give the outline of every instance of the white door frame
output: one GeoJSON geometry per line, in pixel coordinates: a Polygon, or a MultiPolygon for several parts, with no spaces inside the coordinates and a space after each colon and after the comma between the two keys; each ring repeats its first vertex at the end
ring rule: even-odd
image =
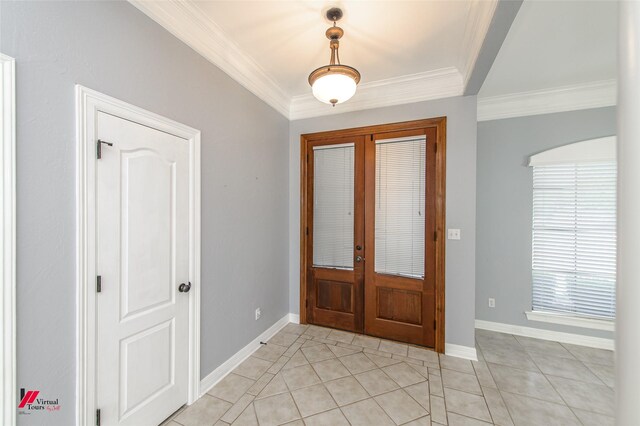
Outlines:
{"type": "Polygon", "coordinates": [[[0,292],[0,319],[2,323],[2,335],[0,343],[0,374],[2,398],[0,398],[0,423],[8,425],[16,424],[16,291],[15,259],[16,243],[15,209],[15,59],[0,53],[0,164],[1,170],[0,174],[2,193],[2,223],[0,230],[2,241],[0,245],[0,253],[2,288],[0,292]]]}
{"type": "Polygon", "coordinates": [[[154,128],[188,140],[190,152],[189,203],[189,280],[192,285],[189,301],[189,353],[188,404],[193,403],[199,396],[200,370],[200,229],[201,216],[200,211],[200,131],[76,84],[77,144],[77,208],[76,212],[77,240],[76,288],[77,294],[77,352],[76,425],[95,424],[96,406],[96,300],[95,296],[96,264],[95,228],[96,224],[95,206],[96,168],[96,121],[98,112],[103,112],[154,128]]]}

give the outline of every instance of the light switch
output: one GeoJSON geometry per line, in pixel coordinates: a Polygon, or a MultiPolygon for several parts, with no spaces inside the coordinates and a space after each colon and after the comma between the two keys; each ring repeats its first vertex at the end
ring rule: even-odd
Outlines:
{"type": "Polygon", "coordinates": [[[460,240],[461,238],[461,233],[460,229],[448,229],[448,239],[453,240],[460,240]]]}

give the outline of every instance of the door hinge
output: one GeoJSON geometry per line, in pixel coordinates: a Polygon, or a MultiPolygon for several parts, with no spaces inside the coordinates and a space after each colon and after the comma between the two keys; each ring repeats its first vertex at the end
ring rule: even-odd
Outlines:
{"type": "Polygon", "coordinates": [[[102,279],[100,275],[99,274],[96,278],[96,292],[99,293],[101,292],[102,288],[102,279]]]}
{"type": "Polygon", "coordinates": [[[436,142],[434,145],[435,152],[437,152],[438,148],[438,144],[436,142]]]}
{"type": "Polygon", "coordinates": [[[437,235],[438,235],[436,230],[435,232],[434,230],[434,241],[437,241],[437,235]]]}
{"type": "Polygon", "coordinates": [[[433,321],[433,327],[435,331],[436,328],[436,320],[433,321]]]}
{"type": "Polygon", "coordinates": [[[102,144],[105,144],[109,146],[113,146],[113,143],[108,142],[98,139],[97,143],[96,144],[96,153],[97,159],[101,159],[102,155],[102,144]]]}
{"type": "Polygon", "coordinates": [[[305,300],[305,307],[309,308],[308,307],[308,300],[309,299],[305,300]]]}
{"type": "Polygon", "coordinates": [[[306,159],[308,163],[310,158],[308,152],[306,155],[306,159]]]}
{"type": "Polygon", "coordinates": [[[308,237],[309,234],[309,229],[307,226],[305,232],[308,237]]]}
{"type": "Polygon", "coordinates": [[[100,426],[101,424],[101,411],[102,410],[98,409],[96,411],[96,426],[100,426]]]}

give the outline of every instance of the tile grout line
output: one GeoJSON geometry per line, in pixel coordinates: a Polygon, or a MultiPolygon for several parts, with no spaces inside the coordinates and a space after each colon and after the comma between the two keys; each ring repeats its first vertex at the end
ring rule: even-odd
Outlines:
{"type": "MultiPolygon", "coordinates": [[[[546,377],[548,376],[557,377],[580,382],[588,384],[595,384],[592,382],[584,382],[583,380],[572,378],[559,376],[551,374],[544,373],[540,365],[528,352],[525,347],[525,351],[531,360],[545,377],[550,383],[551,381],[546,377]]],[[[567,358],[565,359],[575,361],[577,362],[588,370],[599,382],[598,384],[601,384],[608,387],[602,380],[602,379],[597,375],[582,361],[578,359],[566,348],[565,349],[575,358],[567,358]]],[[[548,357],[560,358],[562,357],[554,357],[552,354],[548,357]]],[[[553,388],[557,393],[557,389],[553,388]]],[[[560,342],[554,342],[560,344],[560,342]]],[[[558,391],[558,394],[562,397],[558,391]]],[[[521,343],[518,341],[520,345],[521,343]]]]}
{"type": "MultiPolygon", "coordinates": [[[[491,419],[491,424],[492,422],[495,426],[495,422],[493,416],[490,409],[489,410],[489,405],[486,399],[486,396],[482,387],[479,380],[478,379],[476,367],[474,365],[472,361],[471,363],[473,371],[474,369],[474,374],[477,382],[480,389],[481,395],[485,403],[488,412],[491,419]]],[[[506,408],[506,403],[505,406],[506,408]]]]}
{"type": "MultiPolygon", "coordinates": [[[[347,417],[342,410],[342,409],[333,396],[327,389],[327,391],[332,399],[336,405],[338,409],[349,425],[351,425],[351,423],[348,419],[347,417]]],[[[319,414],[333,410],[334,409],[330,409],[316,414],[319,414]]],[[[309,362],[303,352],[302,354],[308,362],[309,362]]],[[[323,384],[326,390],[326,384],[325,386],[323,381],[322,385],[323,384]]],[[[336,380],[340,380],[338,379],[333,379],[336,380]]],[[[304,424],[304,420],[303,418],[303,422],[304,424]]],[[[301,347],[300,351],[302,349],[301,347]]],[[[336,357],[336,358],[340,359],[337,357],[336,357]]],[[[308,364],[311,365],[311,363],[308,364]]],[[[349,373],[351,373],[350,370],[349,373]]],[[[353,377],[353,375],[350,376],[353,377]]],[[[350,404],[345,405],[346,406],[350,404]]],[[[358,400],[357,402],[359,402],[358,400]]],[[[316,415],[315,413],[314,415],[316,415]]],[[[345,367],[346,369],[346,366],[345,367]]],[[[365,391],[366,393],[366,390],[365,391]]],[[[295,400],[294,401],[295,403],[295,400]]]]}
{"type": "MultiPolygon", "coordinates": [[[[254,384],[263,376],[266,374],[273,374],[273,376],[258,393],[257,395],[253,396],[253,399],[249,405],[243,411],[238,417],[244,413],[244,412],[249,406],[253,406],[253,415],[258,425],[260,424],[255,406],[255,402],[257,398],[271,382],[275,379],[276,375],[280,373],[281,369],[276,373],[268,373],[269,370],[277,361],[271,363],[271,365],[259,378],[254,381],[254,384]]],[[[283,381],[290,394],[290,392],[289,388],[286,382],[283,377],[283,381]]],[[[276,395],[270,395],[260,399],[265,399],[271,396],[274,396],[279,394],[274,394],[276,395]]],[[[287,347],[287,349],[292,345],[299,339],[297,337],[296,339],[292,344],[287,347]]],[[[297,408],[300,415],[298,407],[296,405],[296,410],[297,408]]],[[[248,394],[245,392],[243,396],[248,394]]],[[[237,421],[237,417],[234,421],[234,422],[237,421]]],[[[295,401],[294,399],[294,403],[295,405],[295,401]]]]}
{"type": "MultiPolygon", "coordinates": [[[[338,340],[330,339],[328,334],[324,337],[316,336],[310,334],[306,334],[310,328],[307,327],[305,331],[297,336],[298,336],[290,345],[284,346],[273,343],[273,345],[279,346],[285,348],[285,352],[295,344],[301,342],[301,338],[303,341],[297,350],[293,352],[292,356],[295,355],[295,352],[300,351],[303,359],[305,360],[315,373],[314,364],[330,360],[337,359],[349,374],[343,377],[339,377],[325,382],[321,378],[319,383],[312,385],[302,387],[296,390],[306,389],[321,384],[323,389],[328,393],[331,399],[347,422],[351,425],[342,408],[351,406],[366,400],[367,399],[372,399],[376,406],[380,408],[385,414],[391,418],[391,416],[388,411],[383,408],[375,398],[395,392],[398,390],[403,390],[405,394],[409,395],[410,399],[421,407],[423,406],[394,379],[387,374],[383,369],[370,359],[365,349],[372,349],[365,346],[355,345],[353,343],[357,334],[349,341],[352,343],[348,343],[338,340]],[[398,386],[398,388],[384,392],[378,395],[373,396],[365,389],[366,394],[368,394],[368,398],[347,404],[343,407],[340,407],[332,394],[328,390],[326,384],[335,381],[349,377],[353,378],[361,385],[355,376],[347,367],[341,358],[357,354],[364,354],[367,359],[372,362],[376,366],[371,370],[366,370],[357,374],[365,373],[369,371],[380,370],[382,374],[398,386]],[[340,347],[340,344],[348,345],[354,348],[360,348],[356,352],[340,357],[333,353],[331,358],[315,361],[314,363],[310,362],[308,358],[302,350],[302,345],[308,341],[316,341],[316,345],[307,346],[310,348],[325,345],[325,347],[335,346],[340,347]],[[300,337],[304,334],[306,337],[302,338],[300,337]]],[[[516,340],[519,349],[524,351],[525,359],[531,362],[538,370],[534,372],[541,374],[554,391],[559,395],[561,402],[557,402],[549,401],[528,395],[515,392],[502,391],[495,380],[494,374],[488,366],[489,362],[483,356],[483,362],[486,366],[490,376],[495,384],[500,400],[507,410],[510,420],[515,424],[513,421],[513,415],[509,407],[505,402],[503,397],[503,393],[507,393],[517,395],[524,398],[555,405],[567,407],[576,419],[582,423],[574,411],[579,408],[570,407],[563,396],[558,391],[555,385],[554,386],[549,377],[558,377],[562,379],[571,380],[582,383],[589,384],[596,384],[611,389],[603,380],[603,379],[592,371],[582,360],[575,358],[575,355],[564,346],[562,347],[567,350],[573,358],[567,358],[575,361],[576,360],[597,378],[598,383],[584,382],[581,380],[577,380],[570,378],[565,378],[561,376],[552,375],[548,375],[541,370],[538,362],[535,361],[525,346],[514,336],[509,334],[510,337],[516,340]]],[[[431,402],[436,395],[431,395],[431,384],[429,369],[435,368],[425,364],[425,361],[408,356],[408,349],[406,358],[415,362],[419,365],[426,368],[428,377],[424,380],[407,386],[407,387],[427,382],[427,395],[430,399],[429,408],[427,415],[431,418],[433,413],[431,406],[431,402]]],[[[490,410],[486,399],[485,390],[479,383],[478,376],[478,368],[471,363],[473,374],[464,371],[452,370],[459,373],[472,375],[478,382],[480,388],[481,396],[487,408],[492,423],[494,423],[494,417],[490,410]]],[[[378,351],[383,339],[378,339],[378,349],[375,351],[382,352],[385,354],[390,355],[390,359],[395,359],[398,363],[390,365],[396,365],[403,363],[411,367],[413,371],[421,377],[425,377],[422,373],[413,367],[413,363],[402,359],[394,358],[395,352],[378,351]]],[[[439,378],[442,382],[444,413],[445,419],[447,423],[449,422],[448,418],[449,412],[447,408],[447,400],[444,391],[451,388],[444,386],[444,382],[442,378],[442,372],[443,368],[438,361],[440,374],[439,378]]],[[[298,404],[293,396],[293,392],[285,380],[284,379],[285,387],[290,395],[298,412],[298,418],[304,422],[304,417],[303,417],[298,404]]],[[[266,360],[264,358],[256,357],[257,358],[271,363],[266,372],[255,380],[254,379],[254,384],[265,374],[284,356],[284,352],[276,361],[266,360]]],[[[284,357],[288,359],[282,366],[278,372],[274,373],[270,380],[264,385],[260,392],[261,392],[270,384],[277,374],[282,374],[283,369],[282,368],[292,357],[284,357]]],[[[529,373],[534,373],[533,371],[507,365],[498,362],[493,364],[499,367],[506,367],[529,373]]],[[[311,415],[310,417],[319,415],[336,409],[334,408],[330,408],[311,415]]],[[[234,402],[222,415],[220,419],[230,410],[232,409],[235,404],[234,402]]],[[[477,418],[463,414],[455,413],[458,415],[471,419],[475,419],[477,418]]],[[[217,400],[228,402],[207,393],[208,396],[217,400]]],[[[257,396],[250,395],[255,399],[251,401],[250,405],[254,405],[257,396]]],[[[467,392],[463,390],[458,391],[466,393],[477,396],[474,392],[467,392]]],[[[174,419],[179,413],[166,420],[169,421],[175,421],[174,419]]],[[[254,406],[254,417],[257,422],[257,413],[254,406]]],[[[241,397],[242,398],[249,394],[245,391],[241,397]]],[[[609,417],[608,415],[593,412],[593,413],[609,417]]],[[[587,412],[592,412],[589,410],[579,409],[587,412]]],[[[595,363],[597,365],[608,365],[595,363]]],[[[176,421],[177,425],[182,423],[176,421]]],[[[476,345],[479,346],[479,344],[476,340],[476,345]]],[[[416,419],[408,421],[410,422],[416,420],[416,419]]],[[[425,416],[419,417],[417,418],[419,419],[425,416]]]]}
{"type": "MultiPolygon", "coordinates": [[[[562,406],[569,408],[572,408],[562,402],[552,401],[546,400],[533,396],[519,393],[511,391],[506,391],[498,389],[499,392],[526,398],[534,400],[540,402],[562,406]]],[[[598,414],[600,413],[596,413],[594,414],[598,414]]],[[[589,410],[584,410],[587,411],[589,410]]]]}
{"type": "MultiPolygon", "coordinates": [[[[285,379],[285,384],[289,390],[289,393],[291,393],[292,398],[300,416],[304,424],[304,418],[296,401],[292,393],[293,391],[290,390],[288,385],[285,379]]],[[[340,408],[336,401],[326,387],[322,379],[318,376],[321,381],[320,383],[327,392],[335,404],[337,408],[340,408]]],[[[302,345],[299,350],[300,350],[301,354],[309,364],[309,365],[314,371],[317,376],[317,372],[302,350],[302,345]]],[[[312,415],[313,416],[327,412],[332,410],[336,408],[332,408],[330,409],[319,412],[312,415]]],[[[301,389],[305,389],[316,385],[311,385],[306,387],[300,388],[301,389]]],[[[325,343],[320,343],[321,345],[325,343]]],[[[322,362],[321,360],[317,362],[322,362]]],[[[310,415],[306,417],[311,417],[310,415]]],[[[343,415],[344,417],[344,412],[343,415]]],[[[346,420],[346,415],[345,418],[346,420]]]]}
{"type": "MultiPolygon", "coordinates": [[[[563,401],[565,406],[570,409],[573,414],[573,409],[578,409],[596,414],[603,415],[608,417],[612,417],[608,415],[601,413],[597,413],[597,412],[570,406],[562,395],[557,389],[554,385],[551,380],[548,379],[546,375],[544,375],[546,379],[554,390],[560,397],[563,401]]],[[[572,379],[567,379],[562,377],[551,375],[549,376],[556,377],[562,379],[570,380],[572,379]]]]}
{"type": "MultiPolygon", "coordinates": [[[[515,421],[514,421],[512,413],[505,401],[500,390],[497,382],[491,370],[488,365],[488,363],[484,357],[484,352],[483,354],[483,358],[486,365],[487,370],[493,381],[496,386],[496,389],[500,398],[504,405],[507,410],[507,413],[513,425],[514,423],[515,426],[515,421]]],[[[493,415],[491,414],[491,410],[489,410],[490,415],[493,422],[493,415]]],[[[486,402],[486,397],[485,399],[485,404],[486,402]]],[[[475,372],[475,368],[474,366],[474,370],[475,372]]],[[[520,344],[520,342],[517,343],[520,344]]],[[[473,367],[473,362],[472,365],[473,367]]]]}
{"type": "MultiPolygon", "coordinates": [[[[558,395],[565,405],[572,413],[580,423],[583,423],[574,412],[573,408],[578,409],[575,407],[571,407],[567,402],[565,398],[558,390],[551,380],[546,376],[558,377],[562,379],[572,380],[574,379],[565,378],[558,376],[548,374],[544,373],[535,360],[530,355],[524,346],[519,340],[516,336],[513,336],[520,346],[522,346],[526,353],[529,358],[540,371],[540,375],[541,373],[545,379],[558,395]]],[[[560,342],[554,342],[559,344],[574,357],[573,359],[577,361],[590,371],[590,369],[568,348],[560,342]]],[[[602,381],[598,376],[594,374],[598,380],[602,381]]],[[[574,380],[578,382],[585,383],[580,380],[574,380]]],[[[595,414],[600,414],[602,413],[597,413],[593,412],[595,414]]],[[[587,410],[583,411],[592,412],[588,410],[587,410]]],[[[603,383],[604,387],[607,385],[603,383]]]]}
{"type": "MultiPolygon", "coordinates": [[[[289,387],[289,386],[283,376],[282,380],[291,398],[292,399],[298,413],[300,419],[302,419],[302,417],[299,409],[289,387]]],[[[258,425],[260,425],[260,422],[258,416],[257,411],[255,408],[255,400],[250,404],[254,406],[254,416],[258,425]]],[[[267,384],[261,391],[262,392],[268,385],[271,381],[275,379],[276,376],[282,369],[275,374],[267,384]]],[[[279,395],[281,394],[273,394],[275,395],[264,396],[266,397],[261,399],[265,399],[274,396],[279,395]]],[[[273,364],[271,365],[264,374],[266,374],[273,364]]],[[[298,340],[297,338],[296,341],[298,340]]]]}
{"type": "MultiPolygon", "coordinates": [[[[579,422],[581,425],[586,426],[585,424],[578,416],[575,412],[575,409],[571,407],[568,407],[569,409],[579,422]]],[[[597,414],[596,412],[595,414],[597,414]]]]}
{"type": "MultiPolygon", "coordinates": [[[[500,333],[500,334],[504,334],[510,336],[515,339],[517,343],[519,347],[521,347],[524,354],[527,358],[530,361],[535,365],[538,370],[534,372],[542,373],[537,366],[524,346],[518,341],[515,338],[516,336],[504,333],[500,333]]],[[[531,372],[531,370],[527,370],[518,366],[513,366],[500,363],[496,362],[491,362],[493,364],[504,365],[511,368],[523,371],[531,372]]],[[[485,356],[484,358],[484,348],[483,350],[483,354],[484,362],[488,364],[490,361],[487,361],[485,356]]],[[[481,348],[482,349],[482,345],[478,344],[481,348]]]]}
{"type": "MultiPolygon", "coordinates": [[[[422,405],[412,397],[409,393],[405,391],[403,387],[393,379],[390,376],[389,378],[400,387],[398,389],[394,389],[387,392],[384,392],[380,394],[375,396],[371,396],[370,399],[374,399],[374,400],[387,415],[391,418],[391,417],[390,413],[385,410],[378,402],[375,398],[381,396],[389,394],[396,391],[401,390],[406,394],[413,400],[421,407],[422,407],[422,405]]],[[[425,381],[429,382],[428,381],[428,379],[420,382],[414,383],[415,384],[419,384],[424,382],[425,381]]],[[[407,423],[417,419],[413,419],[411,420],[404,423],[407,423]]],[[[384,370],[383,373],[385,373],[384,370]]],[[[411,386],[413,385],[408,385],[411,386]]]]}
{"type": "MultiPolygon", "coordinates": [[[[599,374],[598,374],[589,367],[584,361],[578,360],[580,362],[595,376],[600,380],[600,382],[609,388],[615,391],[614,387],[609,386],[600,376],[599,374]]],[[[602,364],[590,363],[592,364],[599,365],[605,367],[610,367],[612,366],[602,364]]]]}
{"type": "MultiPolygon", "coordinates": [[[[363,400],[357,401],[355,401],[349,404],[345,404],[344,407],[356,404],[357,403],[361,402],[367,399],[373,399],[376,404],[381,408],[383,412],[391,418],[390,413],[388,412],[381,406],[379,404],[375,398],[384,395],[394,392],[398,390],[403,390],[405,389],[400,386],[400,384],[386,374],[381,368],[376,365],[376,368],[364,372],[371,371],[372,371],[376,369],[381,370],[383,374],[384,374],[393,382],[398,386],[399,386],[398,389],[394,389],[387,392],[384,392],[378,395],[373,396],[369,392],[365,390],[369,396],[369,397],[363,400]]],[[[357,379],[354,374],[350,372],[346,366],[345,367],[349,373],[349,376],[345,376],[340,378],[333,379],[326,382],[322,382],[320,383],[326,390],[326,383],[338,380],[347,377],[352,377],[357,380],[357,379]]],[[[333,397],[330,392],[328,392],[337,407],[343,414],[344,416],[344,412],[342,412],[342,407],[339,406],[333,397]]],[[[405,391],[405,393],[420,406],[421,406],[412,396],[405,391]]],[[[336,408],[330,408],[332,409],[325,410],[318,413],[314,414],[315,415],[330,411],[336,408]]],[[[343,367],[344,365],[340,359],[342,357],[338,357],[334,355],[335,359],[336,359],[342,363],[343,367]]],[[[316,385],[311,385],[299,389],[305,389],[316,385]]],[[[426,382],[425,381],[429,382],[428,381],[428,379],[426,379],[422,381],[415,384],[426,382]]],[[[361,351],[353,354],[348,355],[346,356],[354,355],[361,352],[365,353],[361,351]]],[[[322,362],[327,360],[323,360],[321,361],[317,361],[316,363],[322,362]]],[[[310,364],[313,369],[313,363],[310,362],[310,364]]],[[[423,377],[420,373],[416,371],[416,373],[423,377]]],[[[403,362],[401,360],[398,364],[403,362]]],[[[397,365],[397,364],[393,364],[393,365],[397,365]]],[[[294,401],[295,403],[295,399],[294,397],[294,401]]],[[[304,357],[304,352],[303,355],[304,357]]],[[[294,391],[289,391],[292,392],[294,391]]]]}
{"type": "MultiPolygon", "coordinates": [[[[399,386],[399,388],[388,392],[385,392],[379,395],[373,396],[370,393],[368,399],[373,399],[376,404],[380,407],[385,414],[389,416],[389,413],[382,407],[381,407],[375,399],[375,397],[383,395],[393,392],[399,389],[403,389],[398,383],[387,375],[380,367],[376,366],[377,368],[378,369],[379,369],[391,380],[399,386]]],[[[313,363],[308,361],[308,359],[302,350],[301,351],[302,347],[298,350],[300,350],[302,355],[312,368],[313,368],[313,363]]],[[[297,410],[298,410],[298,415],[299,413],[301,419],[303,418],[298,405],[295,400],[296,399],[292,397],[293,400],[297,410]]],[[[339,406],[331,394],[328,392],[330,396],[336,405],[336,407],[340,409],[344,416],[344,413],[339,406]]],[[[288,385],[285,380],[284,382],[289,394],[291,394],[293,397],[292,392],[293,392],[288,385]]],[[[276,363],[279,360],[273,361],[258,357],[255,358],[263,359],[264,360],[272,363],[272,365],[276,363]]],[[[333,410],[334,408],[331,409],[322,411],[314,414],[314,415],[321,414],[325,412],[333,410]]],[[[307,340],[312,340],[321,339],[317,336],[312,336],[311,335],[312,339],[304,339],[307,340]]],[[[344,365],[340,359],[341,358],[334,355],[334,358],[341,362],[342,365],[344,365]]],[[[222,417],[232,408],[234,404],[232,404],[232,406],[227,410],[223,413],[222,417]]],[[[355,378],[353,374],[349,371],[349,376],[345,376],[345,377],[349,377],[350,376],[355,378]]],[[[325,390],[326,390],[326,387],[324,382],[319,383],[322,385],[325,390]]],[[[299,389],[305,389],[315,385],[312,385],[305,387],[299,389]]],[[[318,346],[319,346],[327,343],[321,342],[320,341],[318,346]]],[[[265,385],[266,388],[273,378],[265,385]]],[[[330,339],[322,338],[325,340],[332,340],[334,339],[330,339]]],[[[353,403],[354,404],[362,401],[357,401],[353,403]]],[[[257,417],[257,413],[255,413],[255,408],[254,411],[254,415],[256,415],[257,417]]],[[[247,394],[246,391],[243,395],[243,396],[247,394]]],[[[412,395],[408,395],[410,396],[412,400],[414,400],[411,396],[412,395]]],[[[288,345],[290,346],[286,347],[287,349],[292,345],[288,345]]],[[[279,373],[278,372],[274,374],[274,376],[279,373]]],[[[352,405],[352,404],[348,404],[344,406],[352,405]]],[[[280,346],[276,344],[274,342],[274,345],[280,346]]],[[[414,359],[414,358],[407,357],[407,358],[414,359]]],[[[295,342],[295,341],[291,344],[293,345],[295,342]]],[[[423,362],[420,360],[415,360],[418,361],[423,362]]],[[[338,380],[340,378],[338,378],[334,380],[338,380]]],[[[253,404],[254,401],[253,400],[251,404],[253,404]]],[[[354,346],[359,346],[357,345],[351,345],[354,346]]],[[[316,361],[319,362],[323,362],[321,361],[316,361]]],[[[427,381],[428,381],[428,379],[424,380],[427,381]]],[[[346,342],[342,342],[340,343],[344,343],[346,342]]],[[[257,380],[254,381],[254,382],[255,383],[257,380]]],[[[423,382],[419,382],[417,383],[421,383],[423,382]]],[[[217,398],[213,397],[216,399],[219,399],[217,398]]],[[[419,374],[418,372],[415,373],[419,374]]],[[[281,347],[285,347],[283,346],[281,346],[281,347]]],[[[363,347],[362,347],[363,349],[365,348],[363,347]]],[[[359,351],[362,352],[362,351],[363,350],[359,351]]],[[[296,341],[298,340],[297,338],[296,341]]],[[[335,341],[338,342],[340,341],[335,341]]],[[[254,399],[256,398],[255,396],[254,399]]]]}
{"type": "MultiPolygon", "coordinates": [[[[480,396],[483,401],[491,419],[491,423],[495,425],[493,418],[489,409],[487,401],[481,386],[478,380],[476,371],[472,361],[469,360],[471,367],[475,374],[466,373],[458,370],[454,370],[449,368],[445,368],[441,367],[440,370],[442,373],[442,370],[453,371],[458,373],[472,375],[477,381],[481,391],[481,396],[473,393],[449,387],[444,385],[444,381],[441,377],[444,399],[445,407],[445,411],[447,416],[447,424],[448,422],[448,415],[450,412],[446,407],[447,406],[445,389],[449,389],[471,395],[480,396]]],[[[452,410],[451,413],[467,418],[484,422],[484,420],[464,414],[458,413],[452,410]]]]}
{"type": "MultiPolygon", "coordinates": [[[[442,380],[442,376],[440,376],[440,379],[442,391],[442,397],[444,409],[444,415],[446,424],[448,425],[448,412],[446,408],[446,400],[444,390],[444,384],[442,380]]],[[[430,408],[431,406],[432,397],[431,393],[429,394],[430,398],[430,408]]],[[[429,393],[431,390],[431,382],[429,379],[429,393]]],[[[434,395],[433,396],[434,397],[438,397],[440,396],[434,395]]],[[[431,409],[431,413],[433,413],[433,409],[431,409]]],[[[442,368],[440,368],[441,372],[442,368]]]]}
{"type": "MultiPolygon", "coordinates": [[[[289,394],[295,406],[299,416],[299,419],[302,420],[303,418],[300,408],[294,397],[292,392],[285,381],[285,387],[286,385],[288,390],[289,388],[289,394]]],[[[294,421],[298,419],[295,419],[291,421],[294,421]]],[[[303,389],[305,388],[301,388],[299,389],[303,389]]]]}

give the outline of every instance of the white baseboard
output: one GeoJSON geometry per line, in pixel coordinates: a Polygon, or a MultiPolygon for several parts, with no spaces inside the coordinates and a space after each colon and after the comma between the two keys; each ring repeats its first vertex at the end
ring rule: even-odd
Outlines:
{"type": "Polygon", "coordinates": [[[456,357],[470,360],[477,361],[477,353],[475,347],[471,347],[453,344],[445,343],[445,354],[448,356],[452,356],[456,357]]]}
{"type": "Polygon", "coordinates": [[[259,349],[261,341],[267,341],[290,322],[291,314],[287,314],[266,330],[208,375],[200,381],[200,397],[207,392],[241,363],[249,357],[254,352],[259,349]]]}
{"type": "Polygon", "coordinates": [[[289,316],[289,321],[292,323],[296,324],[300,324],[300,316],[301,315],[297,314],[290,313],[289,316]]]}
{"type": "Polygon", "coordinates": [[[475,319],[475,328],[486,330],[534,338],[584,346],[610,350],[614,350],[614,340],[605,338],[594,337],[571,333],[553,331],[522,326],[500,323],[475,319]]]}

